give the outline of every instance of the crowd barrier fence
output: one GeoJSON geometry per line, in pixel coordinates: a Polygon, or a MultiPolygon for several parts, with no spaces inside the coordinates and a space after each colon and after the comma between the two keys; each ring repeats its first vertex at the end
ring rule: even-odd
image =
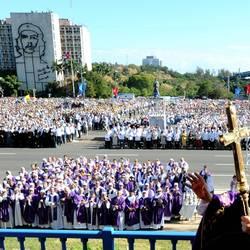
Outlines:
{"type": "Polygon", "coordinates": [[[67,250],[67,239],[77,239],[81,240],[83,250],[88,250],[88,239],[98,239],[102,240],[102,244],[103,250],[115,250],[114,240],[123,238],[128,240],[128,250],[134,250],[134,243],[136,239],[140,239],[149,240],[150,250],[156,250],[156,240],[163,240],[170,241],[172,245],[172,250],[176,250],[178,241],[189,241],[192,246],[196,233],[187,231],[186,232],[168,231],[116,231],[111,227],[105,227],[102,231],[94,230],[87,231],[79,230],[51,230],[29,229],[0,229],[0,250],[6,250],[5,245],[5,238],[18,238],[20,250],[25,250],[25,238],[37,238],[40,243],[40,250],[46,250],[46,238],[59,238],[61,242],[61,250],[67,250]]]}

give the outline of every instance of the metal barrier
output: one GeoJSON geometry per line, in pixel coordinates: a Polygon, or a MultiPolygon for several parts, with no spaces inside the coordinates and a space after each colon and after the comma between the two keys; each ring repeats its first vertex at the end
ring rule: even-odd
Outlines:
{"type": "Polygon", "coordinates": [[[20,250],[25,250],[25,238],[38,238],[40,242],[40,250],[46,250],[46,238],[59,238],[61,242],[61,249],[66,250],[67,246],[66,242],[68,238],[76,238],[81,240],[82,244],[83,250],[87,250],[87,245],[88,239],[101,239],[103,244],[103,250],[115,250],[114,239],[124,238],[128,240],[128,250],[134,250],[134,243],[135,239],[142,239],[149,240],[150,250],[155,250],[156,240],[166,240],[171,241],[173,250],[176,250],[177,242],[182,240],[189,241],[192,245],[196,232],[187,232],[165,231],[116,231],[111,227],[105,227],[102,231],[94,230],[85,231],[83,230],[52,230],[30,229],[0,229],[0,250],[6,250],[4,242],[5,238],[15,237],[19,242],[20,250]]]}

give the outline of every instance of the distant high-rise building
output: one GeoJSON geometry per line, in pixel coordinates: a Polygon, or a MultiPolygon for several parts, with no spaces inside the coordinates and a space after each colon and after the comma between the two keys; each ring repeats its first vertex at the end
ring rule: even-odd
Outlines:
{"type": "Polygon", "coordinates": [[[7,20],[0,20],[0,70],[4,71],[9,70],[14,70],[16,69],[16,65],[15,61],[13,44],[12,33],[12,29],[11,24],[9,19],[5,19],[7,20]]]}
{"type": "Polygon", "coordinates": [[[21,89],[34,89],[38,91],[44,91],[47,84],[54,81],[61,81],[62,76],[52,69],[53,62],[62,59],[59,23],[59,19],[56,13],[48,12],[32,12],[30,13],[11,13],[12,32],[14,45],[14,52],[16,60],[16,66],[18,78],[22,83],[21,89]]]}
{"type": "Polygon", "coordinates": [[[142,60],[142,65],[144,66],[148,65],[156,67],[161,67],[162,65],[162,61],[154,56],[148,56],[142,60]]]}
{"type": "Polygon", "coordinates": [[[62,54],[65,55],[69,55],[73,58],[72,59],[76,61],[84,66],[86,65],[88,70],[92,70],[91,56],[90,39],[90,35],[88,30],[85,26],[73,24],[70,20],[66,19],[60,19],[60,34],[61,38],[62,54]]]}

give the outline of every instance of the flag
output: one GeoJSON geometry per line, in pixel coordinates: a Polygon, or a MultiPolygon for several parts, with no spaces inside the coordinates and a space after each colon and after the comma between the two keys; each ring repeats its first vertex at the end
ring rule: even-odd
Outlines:
{"type": "Polygon", "coordinates": [[[250,84],[247,84],[245,87],[245,93],[248,95],[250,95],[250,84]]]}
{"type": "Polygon", "coordinates": [[[63,59],[67,60],[66,59],[68,60],[69,59],[71,58],[70,52],[65,52],[63,59]]]}
{"type": "Polygon", "coordinates": [[[86,89],[87,85],[87,81],[85,79],[83,82],[79,83],[78,90],[78,95],[81,96],[85,96],[86,89]]]}
{"type": "Polygon", "coordinates": [[[240,95],[241,89],[240,87],[236,87],[234,91],[235,95],[238,96],[240,95]]]}
{"type": "Polygon", "coordinates": [[[118,87],[114,87],[112,90],[114,96],[117,97],[118,93],[118,87]]]}
{"type": "Polygon", "coordinates": [[[29,94],[24,97],[24,102],[27,103],[30,101],[30,95],[29,94]]]}

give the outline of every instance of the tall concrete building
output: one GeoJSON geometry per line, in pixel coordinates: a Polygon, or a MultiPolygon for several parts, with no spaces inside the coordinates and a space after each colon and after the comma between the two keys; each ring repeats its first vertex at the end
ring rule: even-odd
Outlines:
{"type": "Polygon", "coordinates": [[[11,71],[16,69],[16,65],[15,61],[14,52],[13,42],[12,35],[12,29],[10,21],[10,19],[5,19],[7,20],[0,20],[0,71],[3,70],[1,71],[11,70],[11,71]]]}
{"type": "Polygon", "coordinates": [[[29,13],[11,13],[12,34],[14,46],[14,53],[16,61],[16,67],[18,78],[22,83],[21,89],[34,89],[38,91],[43,91],[49,82],[58,81],[62,80],[62,75],[58,75],[52,68],[53,62],[60,60],[62,58],[61,47],[59,20],[57,14],[50,12],[33,12],[29,13]]]}
{"type": "Polygon", "coordinates": [[[76,61],[84,66],[86,65],[88,70],[92,70],[91,56],[90,35],[88,30],[85,26],[73,24],[70,20],[66,19],[60,19],[60,34],[61,38],[62,54],[65,55],[70,55],[72,59],[76,61]]]}
{"type": "Polygon", "coordinates": [[[142,65],[144,66],[148,65],[150,66],[161,67],[162,65],[162,64],[161,60],[157,58],[154,56],[148,56],[142,60],[142,65]]]}
{"type": "Polygon", "coordinates": [[[54,62],[61,61],[65,54],[69,54],[75,60],[84,66],[86,65],[88,70],[92,70],[90,35],[88,30],[85,26],[72,24],[68,19],[59,19],[56,13],[50,12],[32,12],[28,13],[10,13],[12,17],[0,22],[0,70],[16,70],[18,78],[22,83],[21,90],[34,89],[38,91],[42,91],[46,89],[46,85],[50,82],[57,81],[62,82],[63,78],[63,73],[55,72],[52,67],[54,62]]]}

